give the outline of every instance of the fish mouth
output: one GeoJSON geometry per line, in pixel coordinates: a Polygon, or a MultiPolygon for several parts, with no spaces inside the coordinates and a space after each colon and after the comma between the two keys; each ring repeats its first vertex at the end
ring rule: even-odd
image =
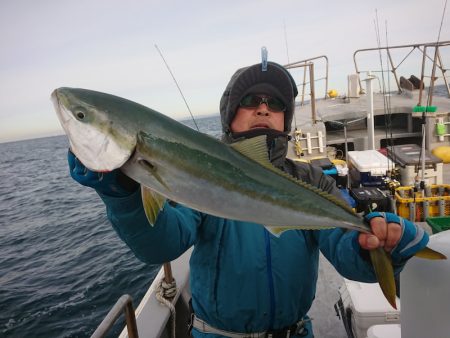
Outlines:
{"type": "Polygon", "coordinates": [[[66,133],[68,132],[67,127],[66,128],[67,123],[70,119],[70,115],[65,109],[64,110],[62,105],[60,92],[56,89],[52,92],[51,96],[51,100],[53,103],[54,108],[56,112],[56,114],[59,120],[62,127],[66,133]]]}
{"type": "Polygon", "coordinates": [[[59,117],[61,113],[60,108],[60,104],[58,96],[58,91],[56,88],[51,94],[51,100],[57,113],[58,117],[59,117]]]}
{"type": "Polygon", "coordinates": [[[58,89],[55,89],[51,94],[51,99],[53,102],[55,106],[59,106],[58,91],[58,89]]]}

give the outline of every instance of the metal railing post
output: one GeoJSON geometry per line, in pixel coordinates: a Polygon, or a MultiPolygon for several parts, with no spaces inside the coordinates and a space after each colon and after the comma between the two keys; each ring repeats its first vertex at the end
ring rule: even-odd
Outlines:
{"type": "Polygon", "coordinates": [[[310,64],[309,62],[310,88],[311,101],[312,119],[314,124],[317,122],[315,104],[315,95],[314,76],[314,64],[311,62],[310,64]]]}
{"type": "Polygon", "coordinates": [[[328,77],[329,73],[328,71],[329,67],[329,63],[328,58],[326,55],[321,55],[319,56],[310,58],[292,63],[284,65],[285,69],[290,69],[302,67],[304,68],[303,79],[301,94],[301,105],[303,105],[304,101],[305,89],[306,85],[312,81],[317,82],[321,80],[325,80],[325,88],[324,99],[326,99],[328,94],[328,83],[329,85],[328,77]],[[323,78],[315,79],[313,76],[313,80],[311,80],[307,84],[306,79],[306,70],[305,68],[314,60],[321,59],[325,59],[325,77],[323,78]]]}
{"type": "Polygon", "coordinates": [[[446,69],[444,67],[440,53],[439,49],[438,51],[438,58],[440,67],[439,67],[441,70],[444,82],[446,86],[448,96],[450,99],[450,89],[449,84],[446,77],[445,72],[446,74],[446,69]]]}
{"type": "MultiPolygon", "coordinates": [[[[445,76],[445,72],[447,71],[443,66],[439,50],[440,47],[450,47],[450,41],[443,41],[438,43],[424,43],[405,45],[401,45],[385,47],[369,48],[356,50],[353,55],[353,59],[355,67],[355,70],[358,75],[358,81],[362,89],[360,76],[361,72],[374,71],[373,69],[366,70],[362,70],[358,68],[356,57],[358,53],[363,52],[377,51],[386,50],[388,54],[389,61],[392,67],[392,72],[394,76],[400,93],[402,92],[397,76],[397,70],[403,62],[416,48],[421,51],[423,46],[423,53],[422,68],[421,81],[423,85],[425,75],[424,71],[426,58],[430,59],[433,63],[434,60],[429,57],[426,53],[427,47],[433,47],[438,50],[438,54],[437,58],[439,62],[434,62],[435,67],[439,67],[443,75],[444,81],[446,85],[449,96],[450,98],[450,89],[449,84],[445,76]],[[390,52],[394,49],[410,48],[411,47],[413,48],[397,66],[395,66],[390,52]]],[[[422,100],[422,88],[419,97],[419,106],[422,100]]],[[[385,72],[382,69],[381,72],[385,72]]]]}
{"type": "Polygon", "coordinates": [[[104,337],[114,324],[123,312],[125,315],[127,329],[129,338],[139,338],[138,333],[135,315],[134,309],[132,303],[132,299],[130,295],[126,294],[121,296],[91,336],[91,338],[100,338],[104,337]]]}
{"type": "Polygon", "coordinates": [[[360,77],[360,72],[358,68],[358,66],[356,60],[356,54],[360,51],[358,50],[356,51],[355,51],[353,55],[353,59],[355,67],[356,74],[358,75],[358,79],[360,91],[360,94],[363,94],[362,83],[360,77]]]}
{"type": "Polygon", "coordinates": [[[306,80],[306,66],[307,64],[305,60],[305,66],[303,68],[303,79],[302,88],[301,105],[305,104],[304,103],[305,90],[306,80]]]}
{"type": "Polygon", "coordinates": [[[424,46],[423,53],[422,65],[421,72],[421,80],[419,92],[419,101],[417,105],[420,106],[422,105],[422,96],[424,87],[425,69],[426,52],[427,46],[424,46]]]}
{"type": "Polygon", "coordinates": [[[394,64],[390,53],[389,48],[386,48],[388,57],[391,65],[391,71],[393,72],[394,76],[397,86],[399,93],[401,93],[403,92],[400,86],[400,84],[397,76],[396,69],[394,64]]]}
{"type": "Polygon", "coordinates": [[[163,264],[164,272],[164,281],[167,283],[172,283],[173,279],[173,276],[171,267],[171,263],[169,262],[163,264]]]}

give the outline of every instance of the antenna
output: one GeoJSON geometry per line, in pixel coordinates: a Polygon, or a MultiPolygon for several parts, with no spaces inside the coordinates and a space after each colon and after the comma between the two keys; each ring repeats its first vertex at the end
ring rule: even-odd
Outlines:
{"type": "Polygon", "coordinates": [[[196,128],[197,130],[198,132],[199,130],[199,128],[196,122],[189,106],[177,81],[169,66],[164,57],[162,53],[156,44],[155,43],[155,47],[156,49],[159,53],[166,66],[176,85],[180,93],[189,112],[196,128]]]}

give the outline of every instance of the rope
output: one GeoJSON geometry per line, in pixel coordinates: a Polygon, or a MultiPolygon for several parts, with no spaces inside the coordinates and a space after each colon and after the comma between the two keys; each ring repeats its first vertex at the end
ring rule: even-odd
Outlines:
{"type": "Polygon", "coordinates": [[[161,304],[166,306],[169,308],[171,315],[171,329],[172,333],[171,337],[176,338],[176,311],[174,306],[171,301],[175,296],[177,292],[177,288],[175,279],[173,279],[171,283],[167,283],[163,277],[159,282],[156,288],[156,298],[161,304]]]}

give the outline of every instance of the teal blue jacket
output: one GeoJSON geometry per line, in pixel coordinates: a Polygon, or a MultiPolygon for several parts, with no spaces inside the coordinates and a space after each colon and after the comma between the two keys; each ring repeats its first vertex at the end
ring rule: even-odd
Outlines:
{"type": "MultiPolygon", "coordinates": [[[[319,251],[325,256],[341,275],[349,279],[370,282],[376,281],[372,267],[360,252],[357,242],[357,233],[338,228],[318,231],[295,230],[287,231],[277,238],[259,224],[229,220],[202,213],[178,204],[166,203],[158,216],[154,227],[150,226],[145,216],[139,190],[129,196],[118,198],[100,194],[107,207],[108,217],[121,239],[125,241],[139,259],[150,264],[163,263],[177,258],[189,248],[195,246],[190,261],[191,274],[190,281],[193,308],[196,315],[214,327],[229,331],[242,332],[259,332],[270,329],[280,329],[291,325],[307,315],[315,296],[318,271],[319,251]]],[[[318,170],[300,165],[300,176],[305,180],[333,194],[339,194],[333,180],[318,170]]],[[[193,330],[194,337],[207,336],[193,330]]]]}

